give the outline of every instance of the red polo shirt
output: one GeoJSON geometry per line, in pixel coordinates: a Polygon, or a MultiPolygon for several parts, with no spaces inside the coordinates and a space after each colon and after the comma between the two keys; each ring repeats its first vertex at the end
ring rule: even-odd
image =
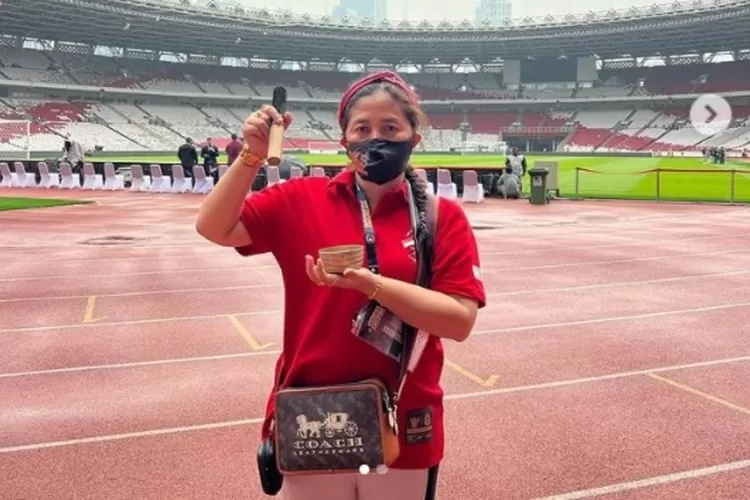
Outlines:
{"type": "MultiPolygon", "coordinates": [[[[364,233],[359,205],[354,190],[354,174],[346,170],[332,179],[309,177],[295,179],[266,188],[247,198],[240,218],[252,239],[252,245],[236,249],[244,256],[272,252],[282,270],[285,292],[285,313],[283,351],[276,364],[275,380],[283,369],[284,386],[313,386],[349,383],[376,376],[385,380],[394,389],[398,378],[398,364],[351,333],[352,318],[368,299],[364,294],[355,291],[317,286],[307,277],[304,257],[308,254],[317,258],[319,248],[337,245],[364,243],[364,233]]],[[[439,384],[444,358],[441,339],[431,336],[416,370],[408,375],[399,404],[401,455],[393,467],[411,469],[431,467],[441,461],[444,448],[442,390],[439,384]],[[407,427],[416,423],[422,438],[413,443],[406,443],[407,427]]],[[[461,207],[456,202],[440,199],[434,263],[431,288],[439,292],[470,297],[485,306],[486,297],[480,276],[477,244],[468,221],[461,207]]],[[[372,214],[378,260],[382,275],[415,283],[416,269],[405,185],[383,196],[372,214]]],[[[268,399],[263,437],[267,437],[271,416],[274,410],[274,393],[268,399]]]]}

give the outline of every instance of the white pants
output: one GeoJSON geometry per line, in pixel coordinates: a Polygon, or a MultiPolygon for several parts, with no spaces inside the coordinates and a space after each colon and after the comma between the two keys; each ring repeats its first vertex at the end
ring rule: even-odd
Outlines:
{"type": "Polygon", "coordinates": [[[413,470],[391,469],[384,474],[379,474],[373,471],[366,475],[360,474],[332,474],[301,476],[285,476],[281,496],[282,500],[424,500],[426,495],[428,470],[424,469],[413,470]]]}

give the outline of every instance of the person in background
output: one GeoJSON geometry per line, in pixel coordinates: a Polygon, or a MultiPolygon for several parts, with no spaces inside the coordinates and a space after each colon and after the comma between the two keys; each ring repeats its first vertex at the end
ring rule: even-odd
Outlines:
{"type": "Polygon", "coordinates": [[[78,173],[83,183],[83,176],[84,178],[83,167],[85,157],[84,150],[80,143],[71,139],[69,135],[64,139],[64,144],[62,149],[63,153],[60,161],[69,163],[71,165],[72,173],[78,173]]]}
{"type": "Polygon", "coordinates": [[[191,138],[186,138],[184,143],[178,150],[177,155],[187,177],[192,177],[192,167],[198,163],[198,156],[197,151],[193,143],[191,138]]]}
{"type": "Polygon", "coordinates": [[[214,176],[214,173],[218,174],[217,170],[219,151],[217,147],[212,143],[212,138],[208,137],[206,142],[201,151],[201,156],[203,159],[203,165],[207,175],[214,176]]]}
{"type": "MultiPolygon", "coordinates": [[[[239,155],[241,151],[243,146],[242,142],[238,140],[238,136],[235,132],[231,136],[231,141],[227,145],[225,150],[227,155],[227,165],[232,165],[235,161],[239,155]]],[[[213,175],[215,183],[218,183],[218,168],[213,175]]]]}
{"type": "Polygon", "coordinates": [[[522,191],[522,187],[523,177],[526,173],[527,167],[525,156],[519,154],[518,147],[512,148],[511,156],[506,158],[505,170],[500,179],[498,185],[502,193],[505,198],[520,198],[522,191]]]}

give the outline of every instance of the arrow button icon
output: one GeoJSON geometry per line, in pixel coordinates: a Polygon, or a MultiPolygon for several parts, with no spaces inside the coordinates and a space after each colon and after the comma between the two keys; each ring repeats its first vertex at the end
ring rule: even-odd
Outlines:
{"type": "Polygon", "coordinates": [[[731,124],[732,118],[732,111],[731,106],[725,99],[718,95],[714,94],[706,94],[701,96],[693,102],[690,111],[690,120],[694,129],[703,135],[708,136],[713,136],[725,130],[731,124]]]}

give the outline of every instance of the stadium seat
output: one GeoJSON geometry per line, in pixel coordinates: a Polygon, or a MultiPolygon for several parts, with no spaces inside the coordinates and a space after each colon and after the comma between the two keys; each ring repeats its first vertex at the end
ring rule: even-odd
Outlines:
{"type": "Polygon", "coordinates": [[[92,163],[84,163],[84,180],[82,188],[85,189],[92,190],[103,189],[104,186],[103,177],[101,174],[96,174],[94,167],[92,163]]]}
{"type": "Polygon", "coordinates": [[[113,164],[108,162],[104,164],[104,190],[118,190],[124,188],[124,175],[121,174],[117,174],[115,168],[113,164]]]}
{"type": "Polygon", "coordinates": [[[151,176],[151,183],[150,190],[154,192],[162,193],[171,192],[172,186],[170,178],[163,175],[160,165],[156,164],[151,164],[149,169],[151,176]]]}
{"type": "Polygon", "coordinates": [[[18,183],[16,174],[11,172],[10,168],[6,162],[0,162],[0,175],[3,177],[0,181],[0,187],[5,187],[7,188],[16,187],[18,183]]]}
{"type": "Polygon", "coordinates": [[[131,184],[130,191],[151,191],[151,177],[144,175],[143,168],[141,165],[137,164],[131,166],[131,184]]]}
{"type": "Polygon", "coordinates": [[[229,166],[224,164],[218,166],[218,175],[219,181],[225,175],[229,168],[229,166]]]}
{"type": "Polygon", "coordinates": [[[477,172],[473,170],[468,170],[463,172],[463,187],[462,200],[463,202],[482,203],[484,200],[484,194],[483,185],[478,180],[477,172]]]}
{"type": "MultiPolygon", "coordinates": [[[[204,167],[200,165],[195,165],[192,170],[195,181],[195,185],[193,186],[192,191],[195,194],[206,194],[212,190],[214,186],[214,178],[206,175],[204,167]]],[[[188,183],[189,179],[187,179],[188,183]]],[[[174,173],[174,166],[173,171],[174,173]]]]}
{"type": "Polygon", "coordinates": [[[38,162],[38,168],[40,176],[40,181],[38,186],[41,188],[60,188],[60,177],[58,173],[50,173],[49,168],[46,162],[38,162]]]}
{"type": "Polygon", "coordinates": [[[326,177],[325,170],[321,167],[312,167],[311,170],[310,176],[313,177],[326,177]]]}
{"type": "MultiPolygon", "coordinates": [[[[192,183],[191,179],[185,176],[183,167],[180,165],[173,165],[171,170],[172,176],[172,180],[171,193],[188,193],[192,191],[192,183]]],[[[205,178],[205,169],[203,174],[205,178]]]]}
{"type": "Polygon", "coordinates": [[[279,183],[283,183],[285,181],[279,177],[280,175],[278,167],[274,166],[267,165],[266,168],[267,182],[267,186],[269,187],[279,183]]]}
{"type": "Polygon", "coordinates": [[[61,189],[81,189],[81,184],[79,175],[73,175],[72,168],[70,164],[66,162],[62,162],[60,165],[60,179],[61,177],[60,186],[61,189]]]}
{"type": "Polygon", "coordinates": [[[458,200],[457,188],[456,184],[452,182],[450,171],[446,169],[438,169],[437,186],[437,196],[454,200],[458,200]]]}
{"type": "Polygon", "coordinates": [[[17,180],[17,186],[22,188],[31,187],[36,187],[36,182],[35,175],[26,173],[24,164],[20,162],[14,162],[14,168],[17,180]]]}
{"type": "Polygon", "coordinates": [[[296,166],[293,166],[290,171],[290,177],[291,179],[303,177],[305,175],[304,174],[301,168],[296,166]]]}
{"type": "Polygon", "coordinates": [[[425,169],[414,169],[415,173],[426,183],[428,191],[431,195],[435,193],[435,188],[433,183],[428,180],[427,174],[425,169]]]}

